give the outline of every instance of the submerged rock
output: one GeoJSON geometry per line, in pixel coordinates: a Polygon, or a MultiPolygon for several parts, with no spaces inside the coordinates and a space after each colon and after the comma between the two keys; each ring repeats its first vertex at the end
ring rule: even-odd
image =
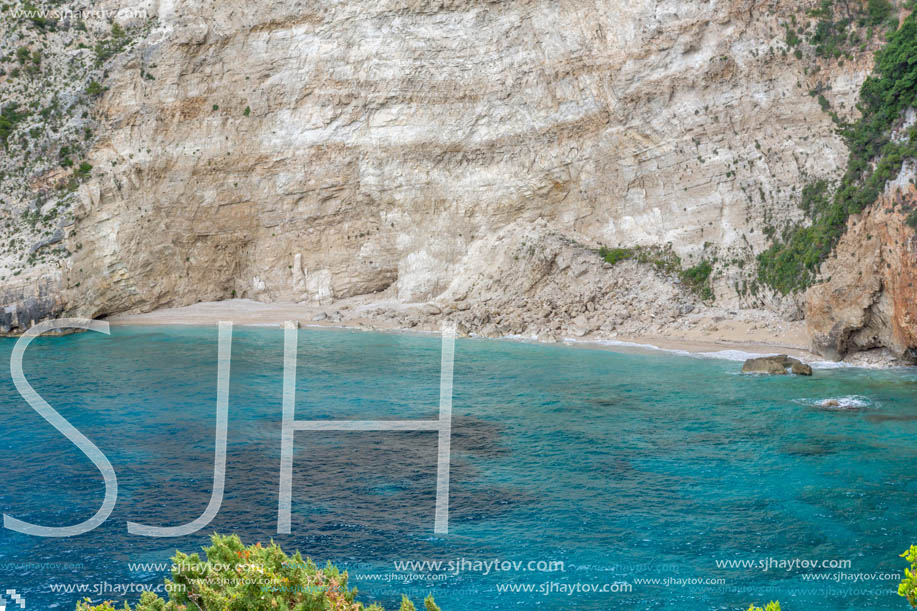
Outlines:
{"type": "Polygon", "coordinates": [[[872,407],[873,403],[869,398],[862,396],[855,395],[845,396],[846,397],[830,398],[815,401],[814,405],[819,408],[831,410],[855,410],[864,409],[872,407]]]}
{"type": "Polygon", "coordinates": [[[775,375],[786,375],[788,367],[793,374],[812,376],[812,370],[810,366],[803,363],[797,359],[784,355],[776,355],[774,356],[759,357],[746,360],[742,368],[742,373],[755,373],[775,375]]]}

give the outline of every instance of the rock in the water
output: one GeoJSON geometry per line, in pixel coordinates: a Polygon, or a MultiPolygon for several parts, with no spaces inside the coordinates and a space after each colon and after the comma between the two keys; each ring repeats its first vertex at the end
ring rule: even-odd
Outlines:
{"type": "Polygon", "coordinates": [[[777,375],[786,375],[786,369],[783,364],[785,356],[777,356],[773,357],[762,357],[749,359],[744,362],[742,369],[742,373],[757,373],[777,375]]]}
{"type": "Polygon", "coordinates": [[[791,373],[798,375],[810,376],[813,374],[812,369],[809,365],[799,362],[793,364],[791,368],[791,373]]]}
{"type": "Polygon", "coordinates": [[[809,366],[794,358],[783,355],[760,357],[746,360],[742,368],[742,373],[756,373],[776,375],[787,375],[787,368],[791,368],[792,373],[799,375],[812,375],[812,370],[809,366]]]}

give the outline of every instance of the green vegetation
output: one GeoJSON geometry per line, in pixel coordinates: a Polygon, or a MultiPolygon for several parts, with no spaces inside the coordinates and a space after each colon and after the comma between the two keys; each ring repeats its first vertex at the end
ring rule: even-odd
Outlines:
{"type": "Polygon", "coordinates": [[[869,25],[878,25],[888,21],[893,16],[894,8],[888,0],[868,0],[867,6],[868,20],[869,25]]]}
{"type": "Polygon", "coordinates": [[[100,66],[106,61],[117,54],[122,50],[130,43],[130,39],[122,28],[115,22],[111,28],[110,37],[97,42],[94,48],[96,56],[96,65],[100,66]]]}
{"type": "MultiPolygon", "coordinates": [[[[165,589],[169,594],[168,602],[151,592],[144,593],[133,611],[181,611],[193,609],[206,611],[385,611],[377,603],[367,607],[355,600],[357,590],[347,587],[348,575],[329,564],[319,569],[310,559],[303,559],[299,552],[288,557],[275,543],[265,547],[258,544],[246,547],[236,535],[228,536],[212,535],[210,547],[204,548],[206,560],[202,561],[197,553],[189,555],[179,552],[172,558],[172,579],[165,579],[165,589]]],[[[109,601],[92,607],[88,602],[77,602],[76,611],[118,611],[109,601]]],[[[441,611],[429,595],[424,602],[425,611],[441,611]]],[[[415,606],[404,596],[399,611],[415,611],[415,606]]],[[[123,609],[129,611],[131,607],[126,602],[123,609]]]]}
{"type": "Polygon", "coordinates": [[[85,90],[88,96],[95,97],[100,95],[106,90],[98,81],[92,80],[85,90]]]}
{"type": "Polygon", "coordinates": [[[830,104],[827,99],[823,94],[818,94],[817,100],[823,112],[829,112],[830,108],[830,104]]]}
{"type": "Polygon", "coordinates": [[[714,295],[709,281],[713,268],[712,264],[706,260],[702,260],[699,264],[681,271],[679,276],[683,283],[690,288],[704,300],[708,301],[713,299],[714,295]]]}
{"type": "Polygon", "coordinates": [[[758,607],[751,605],[747,611],[781,611],[781,607],[779,602],[772,601],[768,603],[764,608],[758,607]]]}
{"type": "Polygon", "coordinates": [[[860,119],[852,123],[841,125],[841,132],[850,151],[846,172],[832,197],[828,197],[828,186],[821,180],[804,188],[800,205],[813,221],[809,226],[786,227],[781,238],[759,256],[759,280],[783,294],[804,290],[813,282],[820,265],[828,256],[845,230],[848,217],[861,212],[879,197],[886,183],[896,177],[905,159],[917,157],[917,127],[913,127],[897,142],[891,139],[893,129],[906,109],[914,106],[917,99],[917,14],[910,14],[897,31],[890,34],[886,46],[877,52],[874,72],[862,85],[858,107],[862,114],[860,119]]]}
{"type": "Polygon", "coordinates": [[[53,29],[55,24],[54,21],[44,18],[39,15],[39,9],[32,3],[27,1],[22,3],[22,9],[28,16],[32,24],[42,30],[49,29],[53,29]]]}
{"type": "Polygon", "coordinates": [[[910,567],[904,569],[905,576],[899,585],[898,590],[898,595],[906,598],[912,607],[917,608],[917,546],[911,545],[909,549],[900,555],[910,563],[910,567]]]}
{"type": "Polygon", "coordinates": [[[598,252],[601,257],[609,264],[614,265],[622,261],[632,259],[640,263],[652,265],[656,271],[665,274],[677,275],[681,282],[706,301],[712,300],[714,296],[710,280],[713,269],[713,263],[705,259],[693,267],[683,269],[681,259],[668,244],[666,247],[649,247],[613,248],[601,247],[598,252]]]}
{"type": "Polygon", "coordinates": [[[633,258],[635,250],[627,248],[617,248],[609,249],[603,246],[599,251],[600,256],[607,262],[613,265],[623,260],[633,258]]]}
{"type": "Polygon", "coordinates": [[[7,213],[18,211],[0,225],[0,253],[12,275],[23,272],[31,265],[59,260],[69,254],[63,245],[35,248],[69,222],[79,185],[100,171],[86,162],[86,152],[92,146],[97,118],[92,116],[92,108],[102,93],[115,52],[121,54],[155,26],[155,18],[132,24],[129,29],[107,23],[103,29],[87,28],[83,22],[70,20],[71,28],[59,29],[55,19],[41,17],[39,13],[54,8],[68,9],[58,0],[19,0],[13,3],[0,2],[0,16],[9,39],[0,58],[0,75],[5,75],[5,84],[0,89],[0,188],[7,213]],[[39,176],[48,179],[37,184],[34,179],[39,176]],[[10,15],[14,8],[26,13],[10,15]],[[45,210],[44,215],[32,214],[36,210],[45,210]],[[29,215],[21,215],[22,210],[29,210],[29,215]]]}
{"type": "Polygon", "coordinates": [[[244,117],[248,117],[250,114],[251,110],[249,106],[246,106],[243,112],[244,117]]]}
{"type": "Polygon", "coordinates": [[[68,168],[73,167],[73,161],[70,157],[70,146],[62,146],[58,152],[57,151],[57,156],[60,161],[60,165],[64,168],[68,168]]]}
{"type": "Polygon", "coordinates": [[[801,39],[798,35],[795,29],[788,24],[783,24],[786,31],[786,42],[789,48],[793,48],[797,47],[801,43],[801,39]]]}
{"type": "Polygon", "coordinates": [[[824,59],[852,58],[852,53],[858,49],[863,51],[865,42],[872,39],[876,29],[895,30],[898,26],[896,12],[889,0],[869,0],[865,3],[838,2],[837,0],[823,0],[818,8],[809,11],[808,16],[819,19],[811,30],[800,28],[799,32],[794,28],[784,23],[787,33],[787,45],[794,48],[798,43],[800,34],[806,37],[807,42],[814,48],[815,56],[824,59]]]}
{"type": "Polygon", "coordinates": [[[830,199],[828,194],[829,186],[825,180],[818,180],[804,186],[803,188],[801,200],[799,205],[808,216],[816,216],[827,210],[830,205],[830,199]]]}
{"type": "Polygon", "coordinates": [[[681,261],[670,245],[663,247],[650,246],[646,247],[642,246],[630,248],[615,248],[609,249],[603,246],[599,250],[599,255],[607,262],[613,265],[623,260],[634,259],[639,263],[650,264],[659,272],[673,274],[681,271],[681,261]]]}
{"type": "Polygon", "coordinates": [[[910,212],[906,219],[906,223],[913,229],[917,230],[917,209],[910,212]]]}
{"type": "Polygon", "coordinates": [[[809,42],[815,49],[815,56],[833,58],[840,57],[847,45],[848,37],[847,28],[850,22],[845,19],[836,22],[830,19],[822,19],[817,25],[814,33],[809,42]]]}
{"type": "Polygon", "coordinates": [[[6,149],[8,142],[8,138],[18,123],[28,116],[28,112],[18,110],[18,103],[12,102],[0,108],[0,140],[6,149]]]}
{"type": "Polygon", "coordinates": [[[31,51],[28,47],[22,46],[17,49],[16,53],[16,57],[20,64],[31,74],[37,73],[40,68],[42,56],[39,50],[31,51]]]}

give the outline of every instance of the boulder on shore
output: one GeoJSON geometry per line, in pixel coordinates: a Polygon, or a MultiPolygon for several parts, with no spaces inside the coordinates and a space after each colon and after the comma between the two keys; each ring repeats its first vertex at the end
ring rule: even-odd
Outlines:
{"type": "Polygon", "coordinates": [[[777,355],[773,356],[759,357],[746,360],[742,368],[742,373],[752,373],[776,375],[786,375],[788,367],[793,374],[812,376],[812,370],[810,366],[803,363],[797,359],[784,355],[777,355]]]}

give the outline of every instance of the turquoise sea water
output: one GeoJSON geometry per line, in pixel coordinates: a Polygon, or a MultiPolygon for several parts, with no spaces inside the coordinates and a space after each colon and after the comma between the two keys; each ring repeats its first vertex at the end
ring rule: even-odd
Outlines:
{"type": "MultiPolygon", "coordinates": [[[[94,333],[37,339],[25,355],[25,374],[36,390],[107,455],[119,477],[119,502],[107,522],[88,534],[66,539],[35,538],[0,528],[0,589],[17,589],[31,609],[72,609],[77,598],[138,600],[139,594],[120,595],[127,584],[159,585],[166,570],[130,568],[133,563],[166,563],[174,550],[197,551],[211,532],[238,532],[246,542],[275,540],[285,548],[348,568],[362,600],[379,600],[396,609],[402,591],[418,600],[431,591],[445,611],[492,609],[736,609],[778,598],[785,609],[907,609],[888,574],[902,572],[901,551],[917,539],[917,375],[912,371],[818,370],[813,378],[739,376],[740,362],[656,353],[624,352],[482,340],[456,340],[450,534],[433,536],[437,435],[430,432],[302,432],[296,434],[292,535],[276,535],[280,446],[283,332],[275,328],[235,328],[232,347],[226,492],[220,512],[206,530],[178,539],[151,539],[127,534],[127,520],[156,525],[180,525],[200,516],[209,501],[212,481],[217,332],[215,327],[112,328],[111,336],[94,333]],[[521,561],[519,570],[396,571],[393,561],[521,561]],[[767,560],[850,561],[843,569],[759,568],[767,560]],[[856,395],[868,406],[857,410],[823,410],[814,401],[856,395]],[[570,586],[597,587],[622,582],[630,584],[630,591],[565,593],[570,586]],[[563,571],[521,570],[533,561],[564,562],[563,571]],[[717,566],[728,559],[756,564],[749,569],[717,566]],[[829,574],[829,581],[806,581],[805,574],[829,574]],[[82,563],[78,568],[57,568],[39,563],[82,563]],[[510,586],[533,591],[504,592],[510,586]]],[[[299,335],[297,419],[435,419],[438,414],[440,341],[435,337],[303,329],[299,335]]],[[[15,340],[0,340],[0,511],[44,526],[74,524],[96,512],[104,491],[102,477],[86,457],[27,405],[14,389],[6,363],[15,340]]]]}

